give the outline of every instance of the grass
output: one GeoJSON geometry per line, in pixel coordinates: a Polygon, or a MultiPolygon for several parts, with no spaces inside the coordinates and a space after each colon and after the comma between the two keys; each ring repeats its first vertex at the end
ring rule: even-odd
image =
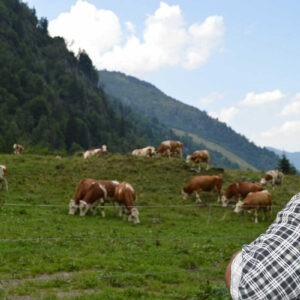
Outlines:
{"type": "MultiPolygon", "coordinates": [[[[8,177],[9,191],[0,190],[0,245],[0,299],[113,299],[229,299],[223,280],[225,267],[232,254],[244,244],[250,242],[266,229],[275,217],[277,212],[298,190],[300,181],[298,176],[286,176],[283,186],[275,189],[272,193],[275,206],[272,219],[254,224],[250,215],[235,215],[230,208],[216,206],[216,194],[205,193],[201,196],[205,205],[196,206],[193,198],[185,201],[181,198],[180,191],[184,184],[194,175],[182,160],[158,158],[150,159],[118,154],[84,160],[79,157],[70,157],[59,160],[51,156],[26,155],[22,156],[0,155],[0,162],[8,167],[9,173],[8,177]],[[109,202],[106,207],[106,218],[89,215],[85,217],[68,215],[68,204],[78,182],[87,177],[100,179],[123,180],[131,183],[137,191],[141,225],[135,225],[116,217],[109,202]]],[[[232,182],[239,179],[259,180],[262,172],[226,170],[223,176],[223,190],[232,182]]]]}
{"type": "Polygon", "coordinates": [[[205,148],[220,152],[220,153],[230,161],[235,163],[238,164],[239,168],[242,169],[251,169],[256,170],[256,168],[238,156],[229,151],[228,151],[219,145],[212,142],[206,140],[194,134],[190,133],[177,129],[173,129],[174,133],[179,136],[184,136],[187,134],[191,137],[194,142],[200,144],[205,145],[205,148]]]}

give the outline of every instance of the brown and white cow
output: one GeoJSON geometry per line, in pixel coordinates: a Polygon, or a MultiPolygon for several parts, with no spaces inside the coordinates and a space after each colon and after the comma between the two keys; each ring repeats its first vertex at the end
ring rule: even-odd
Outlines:
{"type": "Polygon", "coordinates": [[[89,178],[87,178],[82,180],[77,184],[75,193],[70,201],[69,206],[69,213],[70,215],[74,215],[79,208],[80,200],[82,200],[87,191],[93,183],[94,184],[97,180],[89,178]]]}
{"type": "Polygon", "coordinates": [[[88,150],[85,151],[82,155],[84,159],[88,158],[92,156],[100,156],[106,153],[107,153],[107,147],[106,145],[102,145],[101,148],[92,149],[88,150]]]}
{"type": "Polygon", "coordinates": [[[91,209],[95,208],[98,203],[100,202],[101,210],[101,214],[104,218],[105,217],[104,206],[105,200],[107,197],[107,191],[104,185],[103,185],[97,181],[89,187],[79,204],[80,212],[80,216],[85,216],[89,209],[91,209]]]}
{"type": "MultiPolygon", "coordinates": [[[[120,182],[113,180],[114,181],[101,180],[97,180],[88,178],[86,179],[81,180],[77,186],[75,193],[69,204],[69,214],[74,215],[76,212],[80,207],[80,201],[82,201],[92,185],[96,184],[100,184],[102,186],[106,189],[107,194],[106,198],[109,199],[113,199],[115,191],[116,188],[119,183],[120,182]]],[[[104,203],[100,203],[101,211],[102,215],[106,215],[104,213],[104,206],[103,208],[104,203]]],[[[82,213],[86,214],[89,208],[84,212],[82,213]]],[[[94,208],[97,203],[92,207],[94,208]]]]}
{"type": "Polygon", "coordinates": [[[0,187],[1,189],[3,185],[3,183],[6,189],[7,192],[8,188],[7,175],[7,167],[4,165],[0,165],[0,187]]]}
{"type": "Polygon", "coordinates": [[[179,141],[166,140],[166,141],[161,142],[161,143],[157,149],[157,154],[162,156],[166,156],[170,158],[172,156],[178,156],[182,157],[183,149],[183,144],[179,141]]]}
{"type": "Polygon", "coordinates": [[[22,154],[24,151],[24,146],[23,146],[19,144],[15,144],[13,145],[14,153],[15,154],[22,154]]]}
{"type": "Polygon", "coordinates": [[[147,146],[147,147],[140,149],[136,149],[132,151],[132,155],[137,156],[141,156],[150,157],[155,156],[156,152],[155,147],[151,146],[147,146]]]}
{"type": "Polygon", "coordinates": [[[237,202],[242,199],[240,198],[245,198],[249,192],[255,192],[264,190],[264,186],[258,183],[242,181],[243,182],[239,181],[234,183],[233,183],[228,186],[225,192],[222,196],[222,199],[221,197],[223,207],[226,207],[229,203],[230,202],[237,202]]]}
{"type": "Polygon", "coordinates": [[[266,212],[269,210],[271,217],[272,211],[272,197],[270,193],[266,190],[255,192],[250,192],[243,201],[240,200],[236,205],[234,211],[236,213],[238,213],[244,210],[249,211],[253,210],[254,212],[254,219],[255,223],[258,223],[258,210],[262,210],[264,214],[263,219],[264,221],[266,216],[266,212]]]}
{"type": "Polygon", "coordinates": [[[271,170],[267,172],[266,172],[264,176],[261,178],[260,183],[263,185],[267,185],[267,183],[271,183],[273,190],[275,185],[281,185],[284,177],[283,173],[278,170],[271,170]]]}
{"type": "Polygon", "coordinates": [[[222,180],[222,176],[218,175],[204,175],[200,176],[196,176],[192,177],[189,181],[184,187],[182,191],[183,198],[186,199],[188,195],[192,195],[194,192],[196,196],[196,202],[200,204],[201,200],[199,194],[200,192],[205,191],[203,192],[217,191],[218,197],[217,201],[219,202],[221,199],[222,180]]]}
{"type": "Polygon", "coordinates": [[[194,165],[198,165],[198,169],[200,173],[201,170],[201,165],[202,163],[206,165],[206,170],[208,170],[209,166],[210,154],[208,150],[198,150],[196,151],[190,155],[189,154],[186,158],[186,163],[191,163],[194,165]]]}
{"type": "Polygon", "coordinates": [[[125,182],[121,182],[116,188],[115,192],[115,196],[114,198],[117,203],[121,206],[123,213],[124,218],[128,214],[128,221],[133,221],[134,225],[140,223],[139,214],[139,210],[135,207],[136,193],[133,187],[129,183],[125,182]]]}

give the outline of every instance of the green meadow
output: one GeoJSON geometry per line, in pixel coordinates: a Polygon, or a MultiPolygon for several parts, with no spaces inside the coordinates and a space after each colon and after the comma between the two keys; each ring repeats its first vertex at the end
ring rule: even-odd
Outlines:
{"type": "MultiPolygon", "coordinates": [[[[244,244],[252,241],[260,234],[265,231],[275,218],[276,214],[295,193],[299,192],[300,180],[299,176],[285,176],[283,185],[274,189],[268,188],[273,197],[273,215],[263,222],[260,216],[258,225],[253,222],[251,214],[236,215],[233,211],[233,207],[223,208],[217,202],[217,195],[213,193],[201,193],[202,205],[196,205],[194,197],[183,200],[180,192],[183,186],[191,177],[195,175],[182,159],[150,158],[134,157],[130,155],[112,154],[98,158],[65,157],[59,160],[53,156],[26,154],[22,156],[12,155],[0,155],[0,164],[5,164],[8,169],[8,192],[0,189],[0,299],[229,299],[224,282],[224,270],[232,254],[244,244]],[[83,217],[68,215],[68,205],[77,184],[82,178],[89,178],[126,181],[132,184],[137,193],[137,204],[140,214],[141,224],[135,225],[114,215],[114,210],[111,203],[106,203],[106,217],[102,218],[100,214],[83,217]]],[[[223,174],[223,191],[231,183],[237,180],[260,180],[262,172],[246,170],[226,170],[223,174]]],[[[218,168],[212,168],[205,174],[218,174],[218,168]]]]}

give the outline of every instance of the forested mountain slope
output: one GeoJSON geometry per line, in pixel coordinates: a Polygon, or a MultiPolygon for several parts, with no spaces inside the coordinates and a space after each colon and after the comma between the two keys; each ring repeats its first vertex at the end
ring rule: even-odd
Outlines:
{"type": "Polygon", "coordinates": [[[225,124],[207,115],[207,113],[196,108],[185,104],[166,95],[154,86],[146,82],[119,72],[100,71],[100,86],[108,93],[121,100],[125,104],[129,105],[143,114],[156,119],[171,128],[175,128],[198,136],[201,138],[219,145],[228,151],[236,155],[251,165],[258,169],[263,170],[271,169],[277,167],[279,157],[274,153],[265,148],[258,147],[243,136],[238,134],[225,124]]]}
{"type": "Polygon", "coordinates": [[[162,138],[172,137],[172,131],[164,126],[145,117],[141,117],[117,100],[110,101],[98,85],[98,74],[87,54],[83,51],[77,55],[67,50],[64,39],[60,38],[51,38],[47,31],[48,21],[42,18],[38,21],[34,9],[29,9],[27,5],[17,0],[0,0],[0,110],[1,114],[0,123],[0,152],[12,152],[12,146],[15,142],[24,144],[26,149],[41,149],[74,151],[107,144],[109,151],[126,152],[135,147],[151,143],[157,144],[162,138]]]}

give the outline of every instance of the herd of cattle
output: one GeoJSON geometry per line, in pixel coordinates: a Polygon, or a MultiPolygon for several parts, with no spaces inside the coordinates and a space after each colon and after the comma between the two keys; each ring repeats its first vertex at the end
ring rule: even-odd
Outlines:
{"type": "MultiPolygon", "coordinates": [[[[265,216],[267,211],[272,212],[272,196],[265,188],[269,182],[274,190],[274,185],[281,185],[283,178],[283,173],[277,170],[270,170],[261,178],[260,182],[237,181],[229,185],[222,194],[222,175],[198,175],[191,178],[183,188],[181,192],[184,199],[194,194],[196,198],[196,203],[201,203],[200,192],[207,192],[216,191],[218,195],[217,201],[222,203],[224,207],[231,203],[235,204],[234,211],[238,213],[243,210],[254,210],[254,221],[258,223],[258,211],[262,210],[265,216]]],[[[139,212],[135,204],[136,197],[136,193],[132,185],[127,182],[100,180],[87,178],[80,181],[77,186],[74,194],[69,204],[69,214],[72,215],[79,211],[80,216],[85,216],[88,211],[92,211],[95,215],[97,206],[100,206],[101,215],[105,217],[104,206],[105,202],[111,201],[115,208],[115,213],[136,224],[140,223],[139,212]]],[[[157,155],[169,157],[178,156],[182,157],[183,151],[183,146],[181,142],[168,140],[161,143],[158,148],[150,146],[132,151],[132,155],[141,156],[152,157],[157,155]]],[[[186,157],[186,163],[198,166],[197,171],[201,172],[201,164],[206,164],[206,169],[209,169],[209,164],[210,156],[208,150],[199,150],[186,157]]],[[[88,150],[81,154],[85,159],[91,156],[101,156],[107,152],[107,148],[105,144],[101,148],[88,150]]],[[[0,165],[0,188],[4,186],[8,191],[7,174],[7,169],[5,165],[0,165]]],[[[22,154],[24,150],[23,145],[13,144],[14,154],[22,154]]]]}

